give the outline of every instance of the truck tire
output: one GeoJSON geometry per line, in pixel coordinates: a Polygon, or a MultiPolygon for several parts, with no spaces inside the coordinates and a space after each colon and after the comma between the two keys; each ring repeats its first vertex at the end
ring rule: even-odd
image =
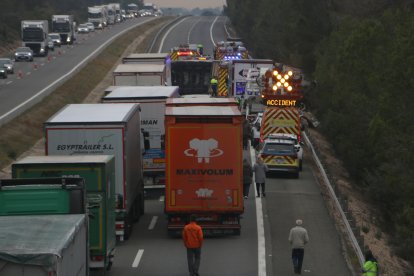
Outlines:
{"type": "Polygon", "coordinates": [[[140,208],[139,209],[139,216],[142,216],[144,214],[145,210],[145,204],[144,195],[142,192],[140,195],[139,204],[140,208]]]}
{"type": "Polygon", "coordinates": [[[83,191],[81,190],[72,190],[70,193],[70,200],[69,198],[70,204],[70,214],[84,214],[85,212],[85,204],[83,196],[83,191]]]}

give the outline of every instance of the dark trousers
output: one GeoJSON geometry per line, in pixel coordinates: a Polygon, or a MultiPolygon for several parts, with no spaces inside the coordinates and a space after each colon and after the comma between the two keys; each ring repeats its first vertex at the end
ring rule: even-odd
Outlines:
{"type": "Polygon", "coordinates": [[[304,249],[302,248],[295,248],[293,249],[292,250],[292,259],[294,268],[294,272],[297,274],[301,274],[302,266],[304,255],[304,249]]]}
{"type": "Polygon", "coordinates": [[[265,185],[264,181],[263,183],[257,183],[256,181],[256,188],[258,196],[260,196],[260,194],[265,195],[265,185]],[[260,192],[261,189],[261,194],[260,192]]]}
{"type": "Polygon", "coordinates": [[[187,253],[188,267],[190,274],[190,276],[194,276],[198,275],[199,265],[200,267],[201,252],[201,248],[187,248],[187,253]]]}
{"type": "Polygon", "coordinates": [[[215,97],[217,96],[217,85],[211,85],[212,92],[212,96],[215,97]]]}
{"type": "Polygon", "coordinates": [[[247,197],[249,195],[249,191],[251,183],[243,183],[243,196],[247,197]]]}

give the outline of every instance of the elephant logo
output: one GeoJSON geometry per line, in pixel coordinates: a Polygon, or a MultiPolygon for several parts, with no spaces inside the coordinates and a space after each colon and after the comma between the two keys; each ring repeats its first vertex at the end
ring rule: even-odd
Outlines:
{"type": "Polygon", "coordinates": [[[211,158],[217,157],[222,155],[224,150],[218,149],[218,141],[214,139],[211,138],[206,140],[201,140],[197,138],[193,138],[189,143],[189,149],[185,150],[184,153],[186,156],[193,157],[197,157],[198,163],[203,163],[203,160],[205,163],[209,163],[211,158]]]}

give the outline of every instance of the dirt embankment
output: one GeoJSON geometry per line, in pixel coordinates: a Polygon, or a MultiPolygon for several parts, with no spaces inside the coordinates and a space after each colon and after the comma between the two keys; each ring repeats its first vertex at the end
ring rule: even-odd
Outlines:
{"type": "MultiPolygon", "coordinates": [[[[335,181],[338,191],[347,202],[348,209],[355,221],[355,225],[363,239],[365,249],[369,248],[377,259],[380,267],[380,275],[395,276],[414,275],[409,263],[400,258],[393,253],[393,249],[390,242],[392,237],[383,232],[377,223],[376,217],[379,216],[374,207],[367,203],[362,194],[354,188],[352,181],[340,160],[335,155],[332,145],[317,130],[308,128],[312,143],[317,149],[318,154],[329,174],[331,179],[335,181]]],[[[329,199],[328,190],[321,184],[321,189],[327,201],[327,206],[337,223],[337,229],[341,232],[343,237],[347,237],[345,225],[343,223],[340,215],[333,202],[329,199]]],[[[360,270],[356,259],[351,256],[349,258],[357,274],[360,270]]],[[[318,179],[319,183],[323,183],[322,177],[317,173],[316,175],[318,179]]],[[[351,252],[352,248],[348,241],[348,251],[351,252]]]]}

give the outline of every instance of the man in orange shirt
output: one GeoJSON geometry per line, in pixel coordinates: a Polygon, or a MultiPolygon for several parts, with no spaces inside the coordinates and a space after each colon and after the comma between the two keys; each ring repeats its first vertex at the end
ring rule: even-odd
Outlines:
{"type": "Polygon", "coordinates": [[[182,237],[184,242],[185,247],[187,248],[187,252],[188,268],[191,276],[199,276],[198,270],[200,265],[201,249],[203,241],[203,233],[201,228],[196,222],[196,216],[191,214],[190,219],[190,223],[185,226],[182,233],[182,237]]]}

